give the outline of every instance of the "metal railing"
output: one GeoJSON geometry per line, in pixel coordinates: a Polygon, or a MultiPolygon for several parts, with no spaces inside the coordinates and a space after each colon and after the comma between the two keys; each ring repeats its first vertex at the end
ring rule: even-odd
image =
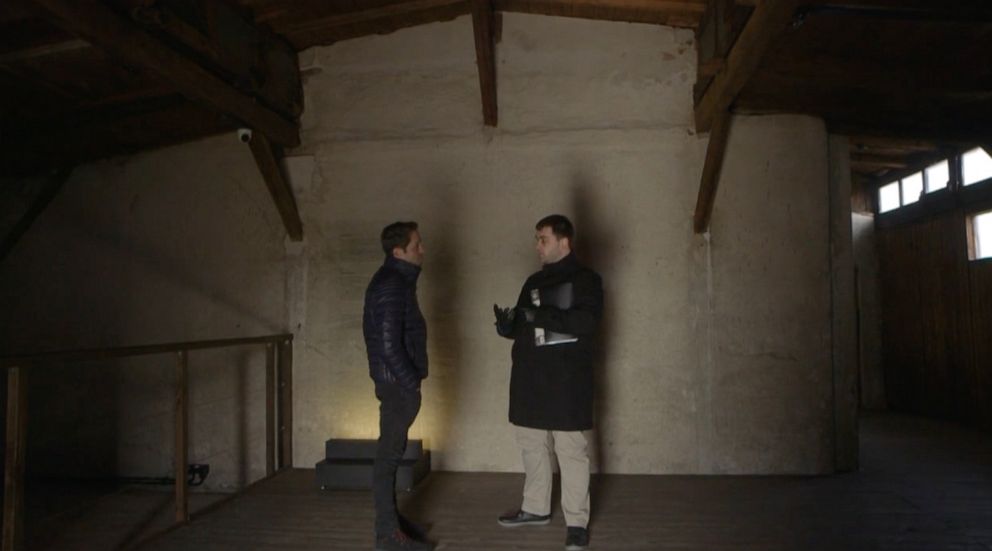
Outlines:
{"type": "Polygon", "coordinates": [[[28,372],[56,364],[162,354],[175,354],[175,521],[169,529],[190,521],[187,478],[188,460],[188,364],[190,351],[264,344],[266,352],[265,416],[266,442],[266,474],[263,480],[292,465],[292,333],[266,336],[67,351],[0,357],[0,366],[6,370],[7,397],[2,551],[12,551],[24,549],[24,482],[28,409],[27,380],[28,372]]]}

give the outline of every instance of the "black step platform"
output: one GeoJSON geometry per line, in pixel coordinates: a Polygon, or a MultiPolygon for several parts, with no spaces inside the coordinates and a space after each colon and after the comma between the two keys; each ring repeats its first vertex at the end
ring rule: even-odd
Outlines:
{"type": "MultiPolygon", "coordinates": [[[[370,439],[330,439],[325,442],[325,459],[316,464],[316,477],[318,486],[322,489],[371,489],[374,459],[377,441],[370,439]]],[[[422,440],[409,440],[407,447],[397,471],[396,490],[409,491],[430,472],[430,451],[423,449],[422,440]]]]}

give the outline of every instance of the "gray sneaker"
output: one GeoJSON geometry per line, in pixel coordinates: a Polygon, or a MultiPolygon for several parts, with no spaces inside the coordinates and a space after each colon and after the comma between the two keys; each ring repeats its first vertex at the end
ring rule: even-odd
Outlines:
{"type": "Polygon", "coordinates": [[[508,527],[515,527],[529,525],[547,525],[550,521],[551,515],[537,515],[526,512],[521,509],[514,512],[503,515],[498,518],[498,522],[501,526],[508,527]]]}

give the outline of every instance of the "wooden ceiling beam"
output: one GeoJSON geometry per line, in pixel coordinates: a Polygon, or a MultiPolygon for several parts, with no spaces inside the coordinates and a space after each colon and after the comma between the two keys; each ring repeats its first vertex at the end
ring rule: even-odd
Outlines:
{"type": "Polygon", "coordinates": [[[725,67],[717,73],[696,106],[695,112],[696,128],[697,132],[704,132],[708,130],[715,119],[728,111],[738,95],[757,70],[766,53],[792,20],[800,0],[765,0],[756,6],[740,35],[729,53],[725,67]]]}
{"type": "Polygon", "coordinates": [[[61,54],[66,52],[90,48],[92,46],[88,41],[80,39],[71,39],[53,43],[45,44],[7,52],[0,53],[0,65],[4,65],[26,61],[61,54]]]}
{"type": "Polygon", "coordinates": [[[259,103],[256,98],[241,92],[188,57],[178,52],[112,10],[108,5],[96,0],[33,0],[36,5],[43,9],[64,29],[85,39],[116,57],[157,75],[174,86],[181,93],[192,99],[239,120],[247,126],[264,133],[273,140],[285,146],[299,145],[299,131],[297,123],[286,118],[259,103]]]}
{"type": "Polygon", "coordinates": [[[750,10],[735,4],[734,0],[711,0],[696,30],[697,70],[696,82],[693,88],[693,101],[698,102],[706,91],[716,75],[726,67],[727,57],[736,40],[750,16],[750,10]]]}
{"type": "Polygon", "coordinates": [[[693,225],[695,233],[704,233],[708,230],[730,131],[731,121],[730,108],[739,93],[757,70],[763,58],[774,42],[790,23],[800,0],[765,0],[756,6],[726,57],[726,61],[706,87],[703,95],[696,105],[695,114],[697,132],[711,131],[698,194],[693,225]]]}
{"type": "Polygon", "coordinates": [[[865,133],[899,139],[910,139],[933,140],[948,144],[976,143],[987,138],[989,134],[988,127],[980,127],[974,122],[949,119],[928,124],[922,121],[915,121],[898,116],[888,119],[881,117],[874,117],[868,114],[833,114],[825,117],[829,132],[848,135],[865,133]]]}
{"type": "Polygon", "coordinates": [[[706,0],[494,0],[494,8],[499,11],[629,22],[659,24],[696,29],[706,8],[706,0]]]}
{"type": "Polygon", "coordinates": [[[281,149],[275,146],[262,134],[255,134],[249,138],[248,142],[253,156],[280,215],[287,233],[292,241],[301,241],[303,237],[303,228],[294,195],[281,167],[282,153],[281,149]]]}
{"type": "Polygon", "coordinates": [[[381,5],[349,11],[342,11],[329,1],[315,6],[300,7],[300,12],[281,10],[273,12],[264,12],[256,13],[256,22],[266,23],[283,34],[365,23],[383,19],[409,16],[424,11],[451,6],[463,6],[467,8],[469,0],[400,0],[381,5]],[[301,12],[306,17],[301,17],[301,12]]]}
{"type": "Polygon", "coordinates": [[[496,34],[495,29],[495,20],[497,16],[493,8],[491,0],[472,0],[473,4],[472,15],[476,54],[483,111],[484,124],[493,127],[497,127],[498,115],[495,51],[496,34]]]}
{"type": "Polygon", "coordinates": [[[373,6],[344,11],[337,3],[323,1],[302,3],[289,10],[256,11],[256,21],[269,27],[290,41],[297,51],[314,46],[331,44],[337,41],[369,35],[388,33],[402,28],[446,20],[471,13],[471,0],[390,0],[386,2],[378,1],[373,6]]]}
{"type": "Polygon", "coordinates": [[[194,56],[199,64],[233,85],[242,93],[261,100],[263,104],[290,120],[295,120],[302,112],[302,85],[296,52],[286,41],[253,22],[250,16],[233,4],[208,0],[184,0],[180,2],[158,2],[149,5],[148,0],[117,0],[138,4],[129,10],[130,17],[155,35],[163,37],[194,56]]]}
{"type": "Polygon", "coordinates": [[[718,115],[711,129],[695,210],[693,222],[694,232],[700,234],[708,230],[722,169],[722,165],[729,137],[732,117],[729,112],[724,111],[718,115]]]}
{"type": "Polygon", "coordinates": [[[839,83],[833,86],[810,84],[801,79],[772,77],[764,74],[754,81],[735,103],[735,112],[741,114],[796,113],[813,115],[825,120],[831,132],[848,135],[867,135],[879,137],[929,141],[952,145],[960,143],[978,143],[988,139],[988,129],[992,124],[992,102],[960,98],[911,89],[862,89],[854,83],[839,83]]]}
{"type": "Polygon", "coordinates": [[[856,163],[860,167],[870,167],[874,169],[903,169],[909,167],[909,162],[904,158],[858,153],[851,153],[850,158],[852,163],[856,163]]]}
{"type": "Polygon", "coordinates": [[[898,149],[913,152],[926,151],[930,151],[946,147],[943,142],[928,140],[897,138],[867,135],[850,135],[849,139],[852,149],[859,148],[867,150],[880,149],[898,149]]]}
{"type": "Polygon", "coordinates": [[[811,15],[842,15],[863,18],[872,18],[890,20],[910,20],[940,22],[980,23],[992,21],[992,8],[986,0],[942,0],[938,2],[931,0],[807,0],[800,11],[801,18],[811,15]]]}

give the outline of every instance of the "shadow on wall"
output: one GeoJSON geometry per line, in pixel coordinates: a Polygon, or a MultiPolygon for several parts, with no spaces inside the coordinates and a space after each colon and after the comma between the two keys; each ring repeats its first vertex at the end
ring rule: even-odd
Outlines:
{"type": "MultiPolygon", "coordinates": [[[[425,241],[425,267],[432,282],[438,282],[427,299],[431,313],[428,320],[429,340],[429,376],[435,387],[436,396],[429,400],[436,405],[436,427],[431,431],[435,437],[445,439],[452,433],[452,422],[458,402],[466,395],[461,374],[466,367],[463,346],[465,321],[458,310],[463,301],[463,287],[460,277],[461,259],[459,253],[465,246],[457,240],[464,226],[460,216],[462,210],[459,199],[449,191],[458,189],[457,183],[440,183],[437,188],[444,191],[434,197],[435,212],[429,214],[420,222],[425,241]]],[[[437,451],[449,447],[450,441],[436,442],[426,442],[437,451]]]]}
{"type": "MultiPolygon", "coordinates": [[[[259,325],[269,334],[285,330],[284,320],[259,315],[258,308],[239,299],[229,286],[210,281],[208,275],[212,272],[204,266],[203,259],[189,248],[182,249],[189,255],[183,256],[170,255],[164,247],[148,239],[136,240],[136,232],[126,231],[122,235],[121,228],[115,222],[93,217],[78,209],[63,208],[58,211],[58,225],[63,231],[87,240],[106,257],[111,253],[133,265],[141,267],[149,273],[173,283],[175,288],[193,291],[215,304],[221,305],[231,311],[231,318],[239,321],[241,326],[259,325]]],[[[124,342],[99,342],[85,345],[128,345],[134,343],[124,342]]],[[[127,288],[128,284],[137,282],[124,280],[118,275],[118,283],[123,288],[127,288]]],[[[213,335],[189,335],[188,337],[199,339],[214,337],[213,335]]],[[[170,338],[179,340],[188,336],[180,333],[170,338]]],[[[61,340],[61,335],[52,335],[56,343],[61,340]]],[[[223,334],[215,337],[227,338],[233,335],[223,334]]],[[[279,236],[272,235],[273,240],[282,240],[279,236]]],[[[128,222],[141,224],[136,219],[128,222]]],[[[132,272],[127,277],[134,277],[136,273],[132,272]]]]}
{"type": "Polygon", "coordinates": [[[117,382],[119,371],[125,367],[121,361],[102,361],[98,362],[75,362],[46,365],[27,370],[28,384],[27,398],[28,410],[26,476],[30,478],[77,479],[108,479],[118,476],[118,456],[120,392],[117,382]]]}
{"type": "Polygon", "coordinates": [[[613,268],[616,264],[616,241],[614,229],[607,227],[602,221],[601,205],[593,196],[593,187],[604,184],[590,181],[580,170],[572,174],[571,199],[572,220],[576,232],[575,253],[581,262],[602,276],[604,291],[604,308],[599,332],[596,338],[594,365],[595,396],[594,411],[594,428],[591,456],[594,469],[601,473],[610,472],[609,466],[604,463],[603,443],[606,438],[602,431],[603,421],[608,415],[610,405],[606,399],[608,395],[610,366],[606,365],[606,359],[610,357],[609,348],[615,328],[611,298],[608,292],[611,280],[615,276],[613,268]]]}

